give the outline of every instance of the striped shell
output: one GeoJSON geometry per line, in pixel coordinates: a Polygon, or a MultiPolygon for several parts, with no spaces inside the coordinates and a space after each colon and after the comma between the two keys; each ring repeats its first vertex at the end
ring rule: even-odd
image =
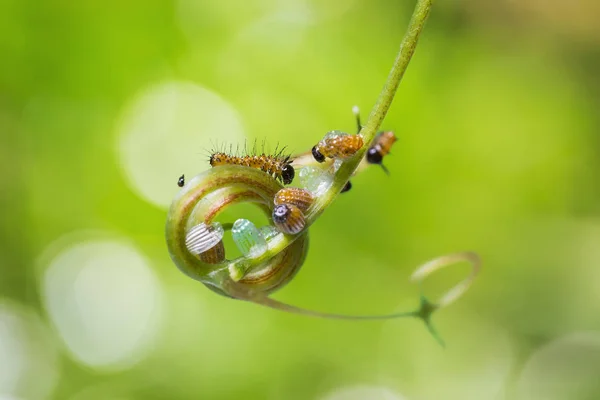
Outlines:
{"type": "Polygon", "coordinates": [[[353,156],[357,151],[361,149],[364,143],[361,135],[349,135],[342,132],[333,131],[329,133],[317,144],[316,149],[324,156],[330,158],[339,158],[344,159],[353,156]]]}
{"type": "Polygon", "coordinates": [[[225,250],[224,246],[223,241],[219,241],[215,246],[204,252],[199,254],[199,257],[202,262],[209,264],[219,264],[225,260],[225,250]]]}
{"type": "Polygon", "coordinates": [[[196,255],[203,253],[217,245],[222,240],[224,233],[223,227],[217,222],[209,226],[204,223],[195,226],[189,230],[186,236],[186,246],[189,252],[196,255]]]}
{"type": "Polygon", "coordinates": [[[370,148],[376,148],[379,153],[383,156],[389,154],[390,150],[394,143],[398,140],[393,131],[384,131],[378,133],[373,142],[370,148]]]}
{"type": "Polygon", "coordinates": [[[298,188],[283,188],[277,192],[274,198],[274,204],[279,205],[284,204],[293,205],[299,208],[302,212],[306,212],[313,202],[314,200],[313,196],[309,190],[298,188]]]}
{"type": "Polygon", "coordinates": [[[303,230],[306,224],[303,212],[295,205],[287,204],[279,204],[273,209],[272,218],[275,225],[281,232],[288,234],[298,234],[303,230]]]}

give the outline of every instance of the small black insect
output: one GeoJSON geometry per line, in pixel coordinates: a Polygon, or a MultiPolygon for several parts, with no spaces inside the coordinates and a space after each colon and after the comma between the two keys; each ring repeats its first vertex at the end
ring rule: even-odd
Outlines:
{"type": "MultiPolygon", "coordinates": [[[[390,149],[397,140],[397,138],[393,132],[389,131],[383,131],[378,133],[369,149],[367,150],[366,157],[367,162],[371,164],[377,164],[381,166],[385,173],[389,175],[389,172],[386,167],[382,163],[384,157],[390,153],[390,149]]],[[[360,132],[362,128],[359,109],[356,105],[353,108],[353,113],[355,114],[358,132],[360,132]]]]}
{"type": "Polygon", "coordinates": [[[177,184],[179,187],[183,187],[185,184],[185,176],[183,173],[178,179],[177,184]]]}
{"type": "Polygon", "coordinates": [[[376,164],[380,165],[386,174],[389,174],[388,170],[382,163],[383,158],[390,153],[391,146],[397,141],[397,138],[393,132],[389,131],[384,131],[378,133],[373,143],[367,152],[366,159],[370,164],[376,164]]]}
{"type": "Polygon", "coordinates": [[[350,181],[347,181],[345,185],[342,189],[340,193],[343,193],[349,191],[352,187],[352,185],[350,181]]]}

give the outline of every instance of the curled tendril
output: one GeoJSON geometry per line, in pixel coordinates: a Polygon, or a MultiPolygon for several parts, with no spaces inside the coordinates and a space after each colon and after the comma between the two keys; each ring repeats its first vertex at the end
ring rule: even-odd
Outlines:
{"type": "Polygon", "coordinates": [[[469,262],[472,267],[470,275],[445,293],[435,304],[436,308],[446,307],[457,300],[466,292],[473,282],[477,275],[481,267],[481,262],[480,258],[476,253],[470,252],[461,252],[442,256],[435,259],[431,260],[417,268],[411,277],[412,282],[421,283],[430,275],[436,271],[451,265],[461,262],[469,262]]]}
{"type": "Polygon", "coordinates": [[[304,261],[308,247],[308,232],[298,235],[283,249],[275,247],[283,238],[283,234],[278,235],[268,242],[270,248],[258,258],[241,257],[236,260],[213,264],[206,263],[188,251],[185,244],[187,232],[193,227],[201,223],[211,224],[228,206],[246,202],[254,203],[270,217],[273,207],[273,198],[276,192],[282,188],[281,184],[262,171],[235,165],[227,165],[210,169],[190,180],[173,201],[168,217],[166,228],[167,243],[171,257],[180,270],[191,278],[198,280],[219,293],[241,299],[251,300],[254,296],[268,294],[291,280],[304,261]]]}
{"type": "MultiPolygon", "coordinates": [[[[422,319],[432,334],[441,342],[430,322],[431,316],[434,312],[458,299],[468,289],[480,267],[480,260],[476,254],[467,252],[442,256],[424,264],[415,271],[412,278],[417,284],[437,270],[459,262],[470,262],[473,268],[470,276],[450,290],[436,302],[432,303],[422,294],[420,307],[414,311],[383,315],[342,315],[309,310],[281,302],[270,297],[271,293],[287,284],[296,274],[305,260],[308,248],[308,229],[341,192],[351,176],[365,168],[364,156],[390,106],[400,81],[414,52],[420,34],[430,11],[432,0],[418,0],[407,32],[401,44],[399,52],[382,92],[365,125],[359,130],[365,145],[352,156],[340,162],[325,190],[318,194],[308,209],[304,211],[305,227],[296,234],[276,233],[268,238],[264,251],[230,260],[223,258],[213,264],[203,261],[199,255],[192,254],[186,245],[186,238],[191,229],[201,224],[210,225],[229,206],[246,202],[254,203],[270,218],[274,208],[273,199],[282,186],[276,179],[260,170],[238,165],[220,165],[208,170],[189,181],[175,198],[169,211],[166,227],[166,240],[171,257],[180,270],[188,276],[201,282],[214,291],[225,296],[292,313],[327,318],[349,320],[378,320],[409,317],[422,319]]],[[[295,168],[312,165],[316,162],[309,153],[294,157],[293,164],[295,168]]],[[[333,169],[331,159],[325,168],[333,169]]],[[[225,229],[232,229],[231,224],[224,224],[225,229]]]]}

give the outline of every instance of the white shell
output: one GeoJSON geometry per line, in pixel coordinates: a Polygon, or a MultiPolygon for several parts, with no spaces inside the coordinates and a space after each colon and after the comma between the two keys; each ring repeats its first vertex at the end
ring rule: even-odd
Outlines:
{"type": "Polygon", "coordinates": [[[204,223],[197,225],[190,229],[186,236],[186,248],[192,253],[197,255],[210,249],[219,243],[223,239],[224,231],[220,223],[216,222],[209,226],[204,223]]]}

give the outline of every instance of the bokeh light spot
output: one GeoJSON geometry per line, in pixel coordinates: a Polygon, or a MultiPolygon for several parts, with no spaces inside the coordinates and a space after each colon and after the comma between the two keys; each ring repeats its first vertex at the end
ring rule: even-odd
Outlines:
{"type": "Polygon", "coordinates": [[[145,356],[158,331],[163,299],[162,291],[158,281],[143,256],[130,245],[112,240],[73,242],[51,260],[44,271],[42,280],[44,300],[49,315],[69,351],[76,360],[88,366],[115,369],[129,367],[145,356]]]}
{"type": "Polygon", "coordinates": [[[525,400],[591,399],[596,397],[600,390],[600,382],[598,378],[600,370],[600,334],[595,332],[581,332],[562,337],[544,346],[533,354],[527,362],[520,376],[517,387],[518,399],[525,400]]]}
{"type": "Polygon", "coordinates": [[[18,398],[35,399],[47,398],[53,389],[58,378],[58,367],[56,350],[47,328],[35,314],[24,307],[5,302],[0,302],[0,400],[17,400],[18,398]]]}
{"type": "Polygon", "coordinates": [[[453,314],[450,308],[445,314],[441,312],[433,317],[433,323],[446,343],[445,349],[427,332],[421,323],[390,321],[384,324],[380,344],[380,374],[390,376],[403,382],[403,390],[411,397],[430,399],[456,399],[467,400],[496,399],[501,395],[508,379],[514,356],[510,340],[505,332],[498,326],[469,314],[453,314]]]}
{"type": "Polygon", "coordinates": [[[160,207],[168,207],[178,188],[176,184],[179,176],[186,173],[189,178],[209,168],[208,155],[211,149],[220,144],[244,145],[244,131],[239,115],[230,104],[214,92],[190,82],[172,81],[150,87],[132,99],[131,103],[125,108],[118,127],[119,139],[119,147],[123,170],[133,190],[146,200],[160,207]]]}
{"type": "Polygon", "coordinates": [[[406,398],[397,394],[388,388],[376,386],[368,386],[355,386],[338,389],[326,395],[322,400],[406,400],[406,398]]]}

